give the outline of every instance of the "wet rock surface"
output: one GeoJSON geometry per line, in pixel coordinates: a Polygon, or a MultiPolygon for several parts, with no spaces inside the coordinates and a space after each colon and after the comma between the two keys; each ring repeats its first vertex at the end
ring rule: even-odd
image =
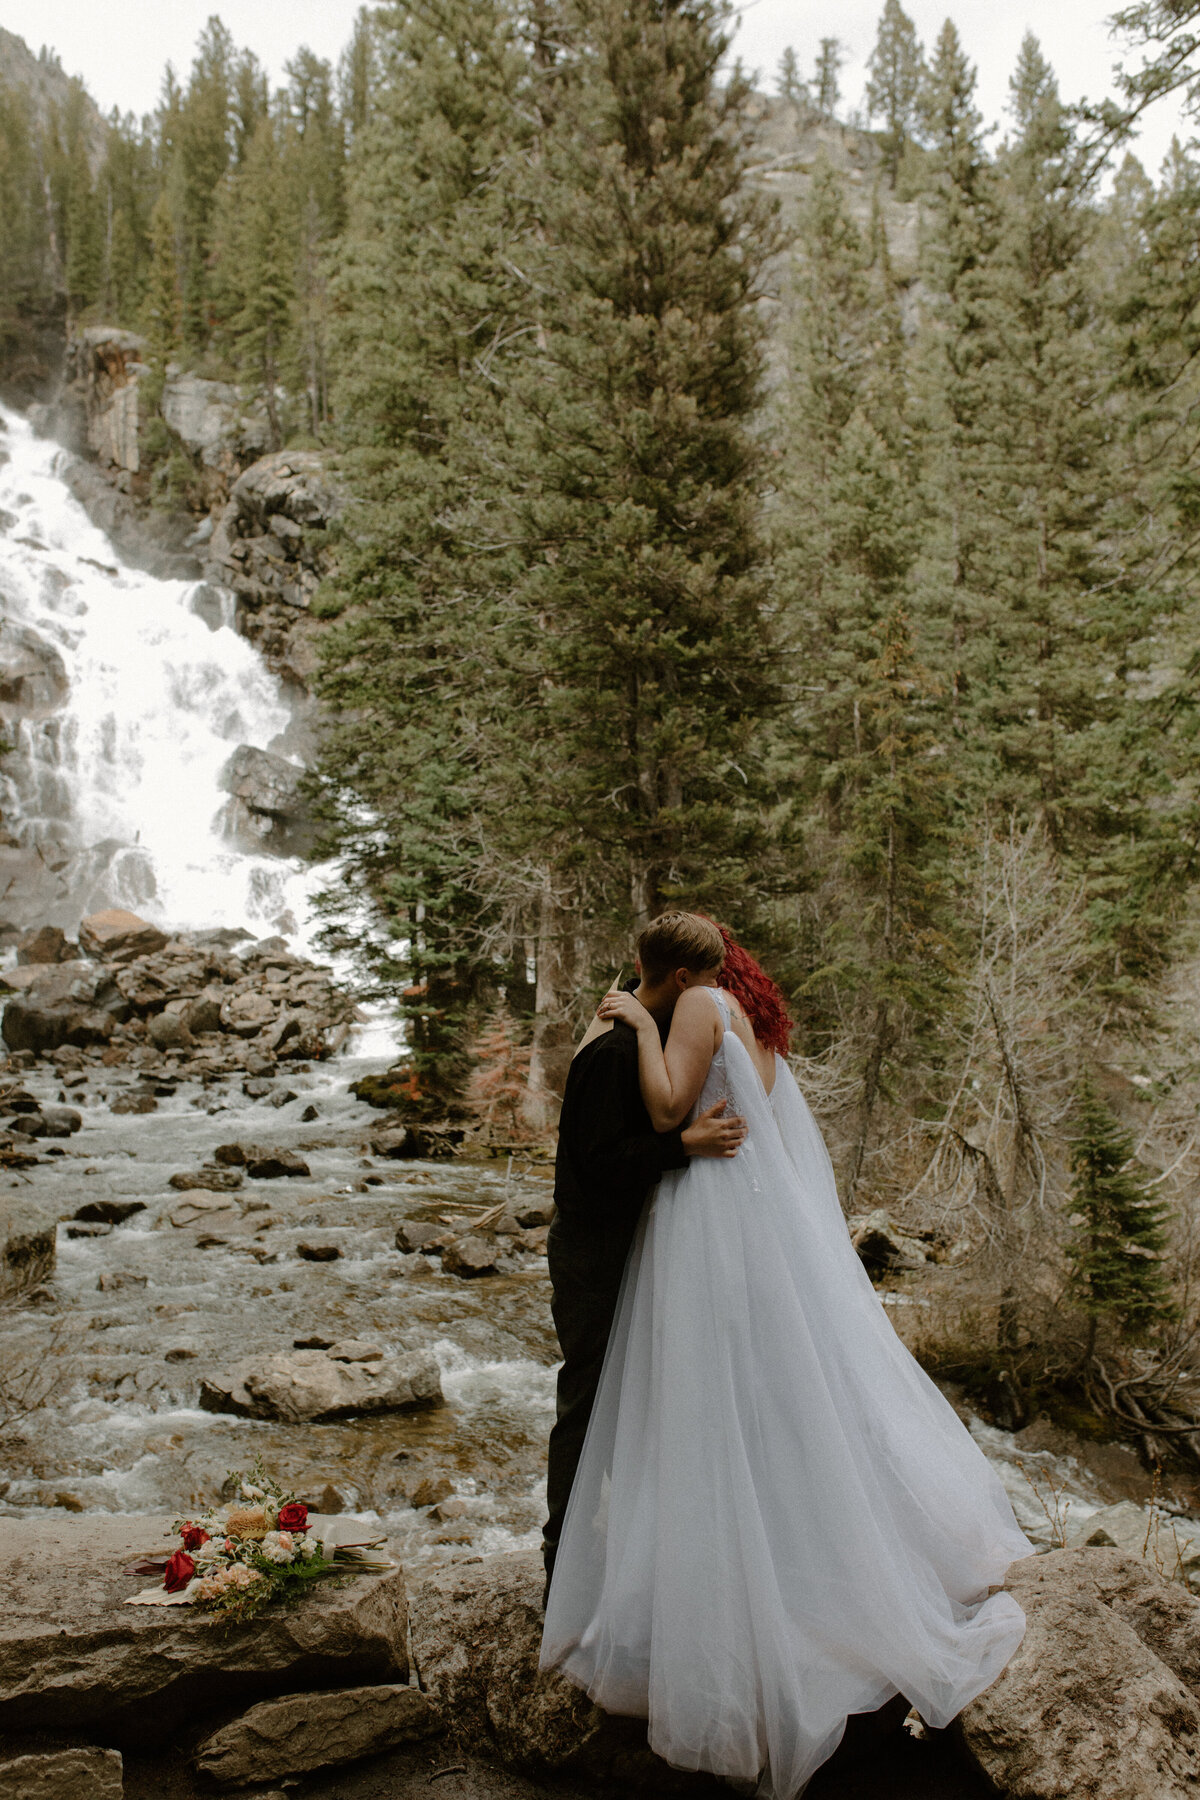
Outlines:
{"type": "Polygon", "coordinates": [[[247,745],[240,745],[221,772],[221,783],[231,797],[224,814],[223,827],[230,839],[251,851],[264,849],[283,856],[312,854],[314,834],[302,789],[304,769],[282,757],[247,745]]]}
{"type": "Polygon", "coordinates": [[[369,1349],[365,1356],[344,1353],[335,1345],[330,1351],[302,1349],[276,1355],[261,1363],[246,1363],[224,1380],[216,1377],[203,1385],[199,1403],[207,1410],[294,1423],[428,1410],[444,1404],[438,1364],[429,1353],[398,1354],[369,1349]]]}
{"type": "MultiPolygon", "coordinates": [[[[199,935],[171,937],[131,913],[111,909],[84,919],[79,932],[79,955],[7,970],[2,978],[16,991],[5,1006],[1,1030],[8,1049],[44,1056],[68,1046],[77,1049],[110,1045],[109,1067],[124,1062],[169,1074],[193,1073],[204,1079],[238,1071],[262,1074],[274,1069],[278,1060],[326,1056],[341,1046],[357,1013],[353,1001],[336,989],[330,971],[290,953],[282,939],[251,943],[242,956],[199,935]]],[[[151,1101],[157,1096],[126,1096],[129,1111],[151,1101]]]]}
{"type": "Polygon", "coordinates": [[[231,588],[238,599],[238,628],[262,651],[270,666],[305,687],[316,668],[316,622],[306,615],[321,580],[334,564],[327,535],[343,504],[318,452],[278,451],[253,463],[236,481],[210,541],[206,578],[231,588]]]}
{"type": "Polygon", "coordinates": [[[958,1725],[966,1748],[998,1792],[1015,1800],[1066,1800],[1066,1796],[1087,1795],[1090,1800],[1183,1800],[1200,1789],[1200,1601],[1165,1580],[1142,1560],[1104,1547],[1053,1552],[1015,1564],[1006,1584],[1027,1614],[1026,1637],[1004,1673],[962,1715],[958,1725]]]}
{"type": "Polygon", "coordinates": [[[195,1758],[198,1769],[222,1786],[239,1786],[353,1761],[442,1731],[443,1723],[437,1703],[417,1687],[393,1684],[294,1695],[261,1703],[202,1743],[195,1758]]]}
{"type": "Polygon", "coordinates": [[[123,1800],[123,1768],[121,1754],[113,1749],[71,1747],[47,1751],[31,1751],[10,1755],[0,1748],[0,1800],[123,1800]]]}
{"type": "Polygon", "coordinates": [[[410,1619],[413,1660],[423,1685],[437,1696],[459,1739],[468,1750],[492,1754],[505,1763],[533,1775],[584,1774],[590,1781],[618,1783],[626,1793],[675,1794],[712,1791],[711,1780],[674,1771],[647,1750],[644,1722],[606,1715],[561,1675],[539,1673],[544,1573],[538,1553],[500,1555],[429,1575],[410,1590],[410,1619]]]}
{"type": "Polygon", "coordinates": [[[275,1607],[248,1626],[226,1633],[195,1608],[130,1606],[123,1602],[147,1582],[124,1571],[143,1557],[164,1556],[173,1546],[168,1519],[152,1516],[77,1519],[0,1519],[0,1559],[5,1569],[5,1605],[0,1624],[0,1733],[101,1729],[106,1745],[163,1740],[194,1714],[298,1688],[403,1681],[407,1675],[405,1582],[402,1570],[322,1585],[299,1608],[275,1607]]]}

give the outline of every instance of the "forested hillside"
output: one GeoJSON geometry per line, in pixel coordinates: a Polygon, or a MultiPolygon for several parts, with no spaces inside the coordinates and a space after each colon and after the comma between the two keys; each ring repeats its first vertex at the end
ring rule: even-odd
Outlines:
{"type": "MultiPolygon", "coordinates": [[[[236,380],[267,409],[276,442],[321,447],[351,498],[324,588],[325,820],[343,872],[328,900],[331,938],[350,937],[372,983],[399,996],[412,1024],[412,1103],[462,1091],[479,1050],[528,1075],[529,1126],[546,1122],[569,1046],[642,921],[671,902],[713,911],[759,951],[789,994],[805,1082],[834,1139],[849,1205],[881,1205],[982,1239],[992,1260],[987,1330],[1010,1362],[1032,1341],[1057,1344],[1054,1307],[1127,1345],[1157,1334],[1158,1360],[1121,1405],[1170,1423],[1170,1359],[1189,1355],[1200,1085],[1195,926],[1200,829],[1200,617],[1197,600],[1200,160],[1178,143],[1160,172],[1125,151],[1120,116],[1073,113],[1032,36],[1023,45],[1002,133],[985,132],[954,23],[923,49],[897,0],[885,3],[867,98],[873,132],[843,126],[835,38],[808,74],[788,55],[769,98],[729,71],[720,0],[422,0],[364,10],[337,69],[298,49],[277,92],[214,18],[185,83],[169,72],[154,116],[109,120],[100,157],[90,155],[85,96],[74,87],[39,120],[19,83],[0,91],[0,282],[7,329],[41,308],[141,329],[153,359],[236,380]]],[[[1190,79],[1194,6],[1143,4],[1124,13],[1130,110],[1190,79]]]]}

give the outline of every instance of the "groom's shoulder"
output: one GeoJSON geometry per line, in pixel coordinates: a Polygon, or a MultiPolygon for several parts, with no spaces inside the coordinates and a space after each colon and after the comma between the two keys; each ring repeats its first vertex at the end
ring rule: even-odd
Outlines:
{"type": "Polygon", "coordinates": [[[570,1073],[578,1080],[585,1079],[590,1070],[605,1066],[615,1060],[626,1062],[632,1057],[636,1062],[637,1048],[637,1033],[630,1027],[620,1020],[614,1021],[611,1029],[595,1037],[577,1052],[570,1067],[570,1073]]]}

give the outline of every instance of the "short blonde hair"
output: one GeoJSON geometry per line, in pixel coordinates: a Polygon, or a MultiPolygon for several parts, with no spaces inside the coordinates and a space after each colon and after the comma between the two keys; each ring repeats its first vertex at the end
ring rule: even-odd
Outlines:
{"type": "Polygon", "coordinates": [[[722,966],[725,954],[725,945],[718,927],[710,919],[691,913],[676,911],[662,914],[651,922],[639,935],[635,946],[643,978],[655,985],[680,967],[696,974],[722,966]]]}

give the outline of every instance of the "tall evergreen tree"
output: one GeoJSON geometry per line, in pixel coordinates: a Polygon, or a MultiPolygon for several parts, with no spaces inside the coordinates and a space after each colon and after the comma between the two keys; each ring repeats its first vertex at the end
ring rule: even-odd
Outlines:
{"type": "Polygon", "coordinates": [[[513,1003],[525,998],[526,957],[499,956],[495,917],[478,891],[480,866],[491,852],[488,822],[506,801],[506,772],[496,751],[495,717],[506,703],[502,603],[473,587],[449,527],[466,494],[458,441],[496,401],[490,367],[498,350],[529,343],[528,282],[516,279],[530,249],[519,195],[539,113],[523,17],[510,0],[464,0],[452,6],[391,7],[361,21],[355,43],[370,47],[372,102],[353,135],[348,184],[348,220],[333,285],[337,412],[358,504],[334,603],[346,616],[327,636],[321,687],[330,707],[323,751],[333,834],[343,853],[347,885],[326,903],[332,934],[349,914],[342,940],[382,985],[408,993],[403,1005],[422,1083],[444,1091],[460,1086],[468,1070],[463,1042],[502,984],[513,1003]],[[354,909],[365,905],[378,925],[363,935],[354,909]]]}
{"type": "Polygon", "coordinates": [[[786,102],[799,109],[805,108],[809,100],[808,85],[800,74],[798,58],[793,47],[787,46],[779,62],[777,84],[779,94],[786,102]]]}
{"type": "Polygon", "coordinates": [[[172,122],[178,165],[179,195],[177,213],[182,239],[183,338],[193,350],[206,347],[213,324],[210,283],[213,220],[223,177],[230,163],[235,53],[233,38],[215,14],[201,33],[188,87],[178,102],[177,120],[172,122]]]}
{"type": "Polygon", "coordinates": [[[295,225],[284,180],[276,122],[268,117],[259,123],[243,162],[223,186],[212,230],[215,248],[215,270],[210,285],[228,353],[250,392],[260,399],[268,417],[274,449],[283,443],[283,426],[280,411],[281,377],[292,331],[296,257],[295,225]]]}
{"type": "Polygon", "coordinates": [[[885,0],[874,48],[868,63],[866,99],[869,118],[881,118],[884,124],[883,145],[890,186],[895,187],[900,162],[906,148],[918,129],[926,70],[923,51],[914,25],[897,0],[885,0]]]}
{"type": "Polygon", "coordinates": [[[846,59],[844,47],[837,37],[824,37],[820,41],[812,85],[813,98],[819,117],[828,122],[834,122],[841,94],[840,85],[840,71],[846,59]]]}
{"type": "Polygon", "coordinates": [[[1140,1339],[1175,1315],[1163,1262],[1169,1209],[1136,1173],[1133,1138],[1097,1094],[1090,1080],[1085,1079],[1079,1092],[1077,1130],[1072,1153],[1074,1180],[1071,1198],[1073,1235],[1068,1249],[1069,1265],[1068,1296],[1089,1321],[1085,1357],[1093,1355],[1101,1323],[1111,1323],[1127,1338],[1140,1339]]]}
{"type": "Polygon", "coordinates": [[[803,210],[789,336],[788,383],[781,421],[784,449],[777,516],[776,595],[802,676],[795,716],[780,745],[809,818],[809,858],[823,872],[815,937],[790,972],[799,992],[806,1042],[818,1048],[836,1034],[851,1049],[857,1080],[857,1117],[848,1172],[852,1187],[862,1172],[880,1096],[896,1063],[928,1060],[945,998],[947,909],[943,875],[947,806],[936,749],[933,684],[923,666],[909,611],[919,537],[907,386],[894,286],[880,227],[866,240],[849,217],[841,184],[829,163],[820,163],[803,210]]]}

